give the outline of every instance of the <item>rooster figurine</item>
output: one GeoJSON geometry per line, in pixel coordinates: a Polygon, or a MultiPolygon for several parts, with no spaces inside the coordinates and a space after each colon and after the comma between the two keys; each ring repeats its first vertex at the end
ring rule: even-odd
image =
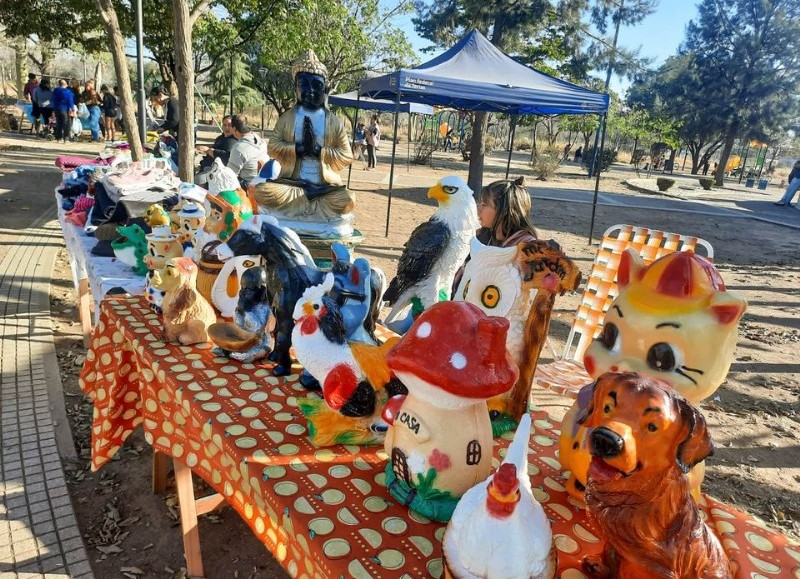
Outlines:
{"type": "Polygon", "coordinates": [[[295,326],[292,335],[292,342],[298,361],[320,383],[325,404],[315,404],[312,399],[301,401],[301,409],[310,422],[312,441],[319,446],[338,443],[363,444],[380,442],[380,435],[388,428],[379,416],[383,406],[390,396],[408,393],[401,382],[394,377],[386,362],[386,354],[399,339],[390,340],[379,346],[346,340],[345,323],[338,304],[328,293],[334,289],[334,274],[328,273],[321,284],[306,289],[294,310],[295,326]]]}
{"type": "Polygon", "coordinates": [[[528,445],[531,427],[531,416],[526,413],[521,419],[513,440],[501,465],[486,481],[471,488],[460,500],[447,527],[443,542],[443,550],[446,567],[445,576],[454,579],[553,579],[557,568],[556,554],[551,529],[543,508],[533,496],[528,471],[528,445]]]}

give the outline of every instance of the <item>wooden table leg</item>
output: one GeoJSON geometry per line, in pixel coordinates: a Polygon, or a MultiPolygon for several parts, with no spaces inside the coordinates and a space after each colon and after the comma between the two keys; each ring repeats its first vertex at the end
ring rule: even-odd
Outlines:
{"type": "Polygon", "coordinates": [[[152,492],[155,494],[163,494],[166,490],[169,467],[170,463],[169,456],[153,449],[152,492]]]}
{"type": "Polygon", "coordinates": [[[78,295],[79,315],[82,327],[83,339],[84,347],[88,348],[90,342],[92,327],[91,294],[88,279],[84,278],[79,280],[78,291],[78,295]]]}
{"type": "Polygon", "coordinates": [[[178,460],[173,459],[177,491],[180,507],[181,526],[188,574],[193,577],[204,577],[204,573],[199,538],[199,532],[191,469],[178,460]]]}

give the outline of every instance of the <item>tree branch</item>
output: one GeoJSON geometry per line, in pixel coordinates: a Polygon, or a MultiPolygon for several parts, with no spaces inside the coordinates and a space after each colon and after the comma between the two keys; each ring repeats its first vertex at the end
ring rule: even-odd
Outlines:
{"type": "Polygon", "coordinates": [[[201,0],[194,8],[190,13],[189,18],[190,25],[193,27],[197,20],[200,16],[210,4],[213,0],[201,0]]]}

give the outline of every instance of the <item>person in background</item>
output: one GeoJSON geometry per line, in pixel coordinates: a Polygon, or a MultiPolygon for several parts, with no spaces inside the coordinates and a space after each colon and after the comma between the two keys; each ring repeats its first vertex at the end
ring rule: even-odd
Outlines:
{"type": "Polygon", "coordinates": [[[575,150],[574,157],[574,162],[576,163],[580,163],[582,159],[582,151],[583,147],[577,147],[579,148],[575,150]]]}
{"type": "Polygon", "coordinates": [[[153,105],[162,107],[165,112],[165,119],[155,130],[160,134],[168,130],[177,142],[179,136],[179,102],[177,97],[173,97],[169,95],[165,88],[157,86],[150,90],[150,100],[153,105]]]}
{"type": "Polygon", "coordinates": [[[370,125],[366,129],[366,145],[368,160],[368,167],[365,169],[374,171],[376,166],[376,159],[375,150],[380,140],[380,130],[378,124],[378,116],[374,115],[370,120],[370,125]]]}
{"type": "MultiPolygon", "coordinates": [[[[529,242],[539,238],[530,216],[532,208],[531,197],[525,184],[524,177],[514,180],[504,180],[493,182],[482,189],[478,198],[478,214],[480,226],[475,235],[478,240],[485,245],[500,247],[511,247],[523,242],[529,242]]],[[[466,263],[457,271],[452,288],[452,293],[458,288],[466,263]]]]}
{"type": "Polygon", "coordinates": [[[69,90],[67,81],[63,79],[58,82],[58,86],[53,92],[53,107],[56,118],[56,124],[55,135],[56,141],[66,142],[70,135],[71,121],[71,115],[74,115],[76,108],[72,92],[69,90]]]}
{"type": "Polygon", "coordinates": [[[564,147],[563,152],[563,161],[567,161],[568,159],[569,154],[572,145],[570,143],[566,143],[564,147]]]}
{"type": "Polygon", "coordinates": [[[207,173],[211,170],[215,158],[219,158],[227,167],[230,158],[231,152],[237,143],[237,139],[233,133],[232,119],[231,115],[225,115],[222,119],[222,133],[216,137],[213,143],[210,147],[201,145],[196,146],[197,151],[205,156],[200,160],[200,170],[196,178],[196,183],[201,185],[207,182],[207,173]]]}
{"type": "Polygon", "coordinates": [[[34,91],[32,99],[37,105],[38,109],[38,114],[35,118],[35,131],[39,135],[40,125],[40,118],[44,118],[45,126],[49,121],[53,113],[52,97],[53,95],[49,79],[43,78],[41,82],[34,91]]]}
{"type": "Polygon", "coordinates": [[[24,87],[23,94],[23,99],[30,101],[32,106],[31,115],[34,120],[33,130],[38,134],[40,125],[40,112],[38,104],[34,96],[34,91],[39,87],[39,82],[35,74],[29,73],[27,82],[24,87]]]}
{"type": "Polygon", "coordinates": [[[116,128],[115,124],[117,113],[117,102],[116,98],[111,92],[108,86],[104,84],[101,86],[102,104],[102,110],[104,121],[106,140],[115,141],[116,139],[116,128]]]}
{"type": "Polygon", "coordinates": [[[100,125],[101,111],[101,98],[95,88],[94,80],[89,80],[85,83],[83,92],[81,95],[81,102],[86,105],[89,113],[89,125],[92,141],[96,142],[100,141],[100,134],[102,129],[104,135],[105,127],[100,125]]]}
{"type": "Polygon", "coordinates": [[[259,161],[266,161],[268,157],[265,141],[251,130],[244,115],[239,114],[232,117],[231,121],[233,134],[237,141],[231,151],[227,166],[236,173],[242,187],[246,190],[250,181],[259,173],[259,161]]]}
{"type": "Polygon", "coordinates": [[[70,91],[73,93],[73,97],[76,104],[77,105],[80,101],[81,92],[80,83],[77,79],[73,78],[69,84],[70,91]]]}
{"type": "MultiPolygon", "coordinates": [[[[789,206],[800,188],[800,158],[795,163],[788,177],[788,186],[782,198],[773,204],[779,206],[789,206]]],[[[800,210],[800,206],[796,205],[795,208],[800,210]]]]}
{"type": "MultiPolygon", "coordinates": [[[[356,160],[362,158],[363,151],[366,144],[365,126],[364,123],[359,122],[356,127],[354,138],[353,149],[353,159],[356,160]]],[[[366,167],[366,161],[365,163],[365,169],[366,167]]]]}
{"type": "Polygon", "coordinates": [[[702,167],[702,173],[704,176],[707,175],[709,170],[710,164],[708,159],[706,159],[703,164],[702,167]]]}

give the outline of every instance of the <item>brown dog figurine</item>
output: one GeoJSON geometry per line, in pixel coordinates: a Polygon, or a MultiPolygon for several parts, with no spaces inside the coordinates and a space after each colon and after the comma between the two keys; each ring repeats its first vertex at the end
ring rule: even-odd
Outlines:
{"type": "Polygon", "coordinates": [[[592,456],[585,497],[589,515],[597,524],[606,541],[602,554],[583,558],[584,570],[592,577],[630,579],[654,578],[685,579],[723,579],[732,577],[727,557],[718,540],[702,520],[698,508],[690,495],[686,472],[713,453],[713,445],[702,415],[664,382],[632,373],[625,374],[605,373],[595,382],[591,403],[578,421],[589,429],[588,438],[592,456]]]}

